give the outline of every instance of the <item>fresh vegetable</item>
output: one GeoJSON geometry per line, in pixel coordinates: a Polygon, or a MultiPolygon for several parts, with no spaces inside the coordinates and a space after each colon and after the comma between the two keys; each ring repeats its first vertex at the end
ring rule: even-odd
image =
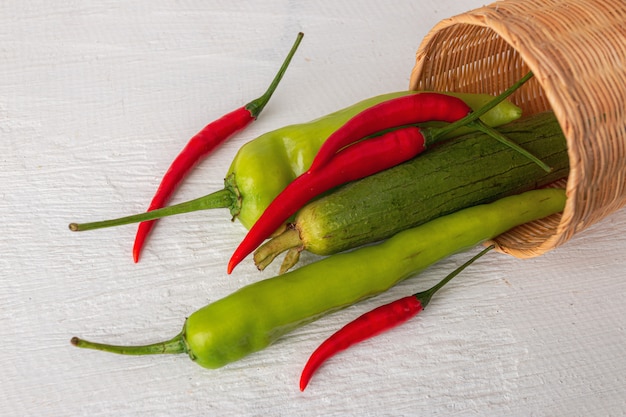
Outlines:
{"type": "MultiPolygon", "coordinates": [[[[471,109],[460,99],[437,93],[426,93],[415,96],[401,97],[381,103],[358,114],[338,130],[322,146],[320,153],[329,145],[334,150],[339,150],[324,164],[316,164],[317,156],[313,162],[316,168],[312,167],[289,184],[269,205],[233,253],[227,267],[227,272],[231,273],[234,268],[268,238],[306,203],[320,194],[342,184],[362,178],[392,167],[413,158],[434,144],[446,138],[446,134],[460,126],[476,122],[479,116],[511,94],[531,77],[530,73],[483,108],[471,114],[471,109]],[[441,121],[453,123],[445,127],[423,130],[414,126],[402,127],[407,125],[433,121],[441,121]],[[370,134],[383,133],[374,139],[364,139],[370,134]],[[355,145],[343,147],[357,141],[355,145]],[[386,129],[394,129],[385,133],[386,129]]],[[[551,170],[526,150],[517,146],[502,135],[478,123],[477,127],[534,160],[547,171],[551,170]]]]}
{"type": "MultiPolygon", "coordinates": [[[[531,71],[500,95],[473,114],[468,116],[470,109],[459,107],[459,103],[451,97],[447,99],[436,93],[425,93],[418,96],[411,96],[401,97],[381,103],[364,110],[354,117],[336,131],[324,142],[312,163],[309,171],[315,171],[330,161],[341,149],[365,138],[383,131],[407,125],[412,125],[420,122],[437,121],[453,123],[435,132],[436,137],[445,136],[447,132],[453,131],[462,126],[468,126],[482,115],[496,106],[514,92],[533,76],[531,71]]],[[[431,142],[436,142],[438,138],[432,137],[431,142]]]]}
{"type": "Polygon", "coordinates": [[[304,250],[320,255],[328,255],[387,238],[400,231],[467,207],[547,185],[568,175],[568,159],[566,139],[554,114],[547,112],[527,117],[498,128],[504,135],[548,163],[553,169],[548,174],[522,155],[480,133],[469,134],[439,145],[417,158],[387,170],[341,187],[326,195],[305,205],[298,213],[285,231],[263,244],[254,254],[255,263],[262,270],[279,254],[288,250],[280,272],[286,271],[298,261],[299,253],[304,250]]]}
{"type": "MultiPolygon", "coordinates": [[[[296,40],[282,65],[266,92],[258,98],[210,123],[194,136],[190,140],[174,160],[166,172],[149,206],[149,211],[163,207],[172,195],[178,185],[197,163],[234,134],[244,128],[257,118],[269,101],[282,78],[302,39],[304,33],[299,33],[296,40]]],[[[155,220],[139,223],[133,249],[133,261],[138,262],[144,243],[155,223],[155,220]]]]}
{"type": "Polygon", "coordinates": [[[451,123],[461,119],[469,114],[472,110],[461,100],[453,96],[431,92],[425,92],[418,95],[410,95],[383,102],[362,111],[338,129],[324,142],[308,170],[313,171],[318,169],[327,163],[342,149],[372,135],[376,135],[386,130],[408,125],[436,121],[451,123]]]}
{"type": "Polygon", "coordinates": [[[305,389],[314,373],[326,360],[349,347],[400,325],[416,315],[425,308],[434,294],[448,282],[476,260],[495,247],[495,245],[490,245],[461,266],[456,269],[437,284],[429,289],[394,301],[376,308],[358,317],[341,328],[322,343],[311,355],[302,372],[299,385],[301,392],[305,389]]]}
{"type": "Polygon", "coordinates": [[[439,218],[417,227],[399,233],[383,243],[328,257],[283,275],[255,282],[191,314],[185,323],[181,332],[170,340],[145,346],[119,346],[90,342],[76,337],[71,340],[75,346],[122,354],[137,355],[164,353],[186,353],[202,367],[218,368],[264,348],[288,332],[323,315],[385,291],[402,280],[414,275],[430,265],[456,252],[467,249],[494,237],[518,225],[562,211],[566,199],[564,189],[542,189],[504,198],[490,204],[471,207],[439,218]]]}
{"type": "MultiPolygon", "coordinates": [[[[200,210],[219,208],[229,208],[233,219],[237,218],[246,228],[250,228],[273,199],[293,180],[307,170],[320,146],[332,133],[358,113],[374,105],[394,98],[421,93],[407,91],[385,94],[367,99],[348,107],[308,123],[290,125],[264,134],[242,146],[236,155],[225,177],[225,188],[197,199],[148,212],[116,219],[86,223],[71,223],[69,226],[71,231],[82,231],[152,220],[166,216],[200,210]]],[[[509,122],[522,116],[520,108],[505,100],[480,118],[484,123],[495,127],[509,122]]],[[[476,110],[483,107],[494,98],[490,95],[480,94],[446,93],[459,97],[476,110]]],[[[460,134],[469,130],[459,129],[452,134],[460,134]]]]}

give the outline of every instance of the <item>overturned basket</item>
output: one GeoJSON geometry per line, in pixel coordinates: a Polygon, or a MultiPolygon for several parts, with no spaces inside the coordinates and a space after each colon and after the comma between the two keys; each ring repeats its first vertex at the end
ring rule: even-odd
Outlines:
{"type": "Polygon", "coordinates": [[[511,99],[528,114],[553,110],[567,139],[570,169],[566,185],[568,199],[564,213],[519,227],[497,238],[496,242],[501,250],[518,257],[529,257],[539,255],[564,243],[575,234],[626,205],[626,112],[624,102],[626,98],[626,2],[610,0],[504,0],[442,21],[436,25],[424,39],[417,53],[417,61],[411,75],[410,88],[416,90],[433,90],[499,93],[532,69],[534,76],[511,99]]]}

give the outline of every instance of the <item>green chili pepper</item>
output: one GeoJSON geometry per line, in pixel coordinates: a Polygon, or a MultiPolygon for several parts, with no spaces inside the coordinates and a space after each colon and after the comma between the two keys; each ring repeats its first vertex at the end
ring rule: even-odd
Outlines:
{"type": "MultiPolygon", "coordinates": [[[[412,91],[406,91],[386,94],[370,98],[351,106],[310,122],[287,126],[264,134],[242,146],[232,162],[225,179],[225,188],[203,197],[183,203],[148,212],[116,219],[81,224],[75,223],[70,224],[70,229],[74,231],[89,230],[157,219],[166,216],[200,210],[218,208],[229,208],[233,219],[237,218],[248,229],[253,225],[273,199],[292,181],[307,170],[324,141],[337,129],[363,110],[390,99],[416,93],[412,91]]],[[[495,127],[517,119],[521,116],[521,109],[508,101],[504,101],[480,118],[485,124],[495,127]]],[[[492,100],[493,96],[484,94],[446,93],[458,97],[465,101],[472,109],[477,110],[492,100]]],[[[469,132],[470,128],[462,128],[450,133],[450,137],[469,132]]]]}
{"type": "Polygon", "coordinates": [[[139,355],[163,353],[186,353],[202,367],[218,368],[264,348],[291,330],[323,315],[385,291],[402,280],[416,274],[430,265],[452,254],[493,238],[518,225],[562,211],[565,203],[565,191],[560,189],[540,189],[501,199],[493,203],[471,207],[436,219],[417,227],[403,231],[383,243],[328,257],[285,274],[251,284],[193,313],[187,320],[181,333],[168,341],[144,346],[117,346],[90,342],[77,338],[71,339],[75,346],[123,354],[139,355]]]}

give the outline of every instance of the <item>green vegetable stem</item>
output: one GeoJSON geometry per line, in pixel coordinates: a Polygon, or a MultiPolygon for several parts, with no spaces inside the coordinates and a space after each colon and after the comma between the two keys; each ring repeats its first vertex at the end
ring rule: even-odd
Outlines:
{"type": "Polygon", "coordinates": [[[562,211],[566,200],[564,189],[541,189],[503,198],[493,203],[471,207],[436,219],[414,228],[403,231],[382,243],[331,256],[279,276],[253,283],[191,314],[178,335],[167,341],[144,346],[129,347],[90,342],[76,337],[71,341],[75,346],[122,354],[141,355],[164,353],[187,353],[191,359],[206,368],[218,368],[266,347],[288,332],[323,315],[385,291],[402,280],[415,275],[430,265],[452,254],[472,247],[496,236],[518,225],[562,211]]]}

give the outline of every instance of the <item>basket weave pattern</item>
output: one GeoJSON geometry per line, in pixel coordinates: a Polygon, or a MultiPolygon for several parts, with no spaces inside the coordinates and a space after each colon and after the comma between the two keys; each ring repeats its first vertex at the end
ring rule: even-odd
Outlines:
{"type": "Polygon", "coordinates": [[[564,243],[577,233],[626,205],[626,24],[626,2],[621,0],[504,0],[439,22],[424,39],[418,50],[416,64],[411,75],[410,88],[416,90],[442,90],[498,94],[531,70],[535,76],[512,96],[511,100],[521,107],[525,114],[553,110],[567,139],[570,168],[569,177],[558,185],[566,187],[568,199],[564,212],[517,228],[497,238],[499,249],[518,257],[529,257],[539,255],[564,243]]]}

